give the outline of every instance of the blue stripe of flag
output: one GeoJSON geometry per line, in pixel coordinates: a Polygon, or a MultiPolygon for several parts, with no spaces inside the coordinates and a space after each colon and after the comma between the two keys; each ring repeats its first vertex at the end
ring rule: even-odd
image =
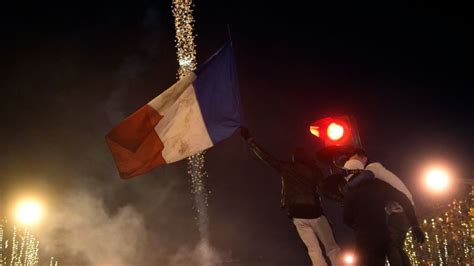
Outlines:
{"type": "Polygon", "coordinates": [[[236,67],[231,42],[228,42],[201,67],[195,72],[197,77],[193,84],[195,88],[196,95],[207,130],[214,145],[215,144],[231,136],[236,129],[240,127],[242,120],[240,98],[239,88],[236,67]]]}

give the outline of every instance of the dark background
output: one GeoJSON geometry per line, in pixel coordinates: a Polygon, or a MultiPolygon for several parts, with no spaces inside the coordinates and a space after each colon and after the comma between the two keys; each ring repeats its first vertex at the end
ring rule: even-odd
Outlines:
{"type": "MultiPolygon", "coordinates": [[[[473,178],[473,88],[474,6],[465,4],[427,1],[314,1],[302,2],[242,1],[195,1],[194,13],[198,62],[202,63],[228,39],[227,23],[231,29],[239,75],[243,107],[247,125],[259,143],[281,159],[289,159],[291,151],[297,146],[313,144],[307,126],[314,120],[331,114],[352,114],[357,120],[363,144],[373,159],[381,162],[401,177],[413,192],[421,213],[431,202],[418,183],[422,170],[433,161],[447,165],[456,177],[473,178]]],[[[142,230],[147,234],[137,242],[139,249],[126,265],[175,265],[181,253],[191,253],[199,238],[185,162],[176,163],[128,181],[119,180],[112,158],[104,142],[104,136],[115,124],[171,85],[176,79],[177,64],[174,43],[174,28],[170,1],[43,1],[30,3],[9,1],[0,5],[1,42],[0,179],[4,206],[10,206],[18,195],[32,193],[47,201],[49,212],[81,212],[72,206],[64,206],[70,196],[85,193],[101,204],[108,220],[114,221],[124,207],[131,207],[142,220],[142,230]]],[[[206,156],[208,176],[206,182],[211,192],[209,212],[211,241],[224,265],[309,265],[305,250],[285,212],[279,209],[279,179],[278,174],[256,160],[237,134],[210,150],[206,156]]],[[[68,247],[50,248],[44,240],[42,246],[66,265],[99,265],[94,257],[87,258],[87,249],[78,251],[68,247]]],[[[334,225],[337,239],[343,247],[351,246],[351,231],[342,225],[339,205],[325,200],[326,210],[334,225]]],[[[69,223],[65,221],[50,221],[49,236],[56,240],[66,234],[56,233],[53,225],[69,223]]],[[[99,248],[107,244],[114,237],[94,239],[99,248]]]]}

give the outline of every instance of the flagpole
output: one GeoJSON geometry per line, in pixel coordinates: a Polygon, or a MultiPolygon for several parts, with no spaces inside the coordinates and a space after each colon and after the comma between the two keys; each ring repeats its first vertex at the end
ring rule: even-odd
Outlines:
{"type": "Polygon", "coordinates": [[[231,46],[233,46],[232,39],[231,31],[230,26],[230,24],[227,24],[227,30],[229,41],[231,42],[231,46]]]}

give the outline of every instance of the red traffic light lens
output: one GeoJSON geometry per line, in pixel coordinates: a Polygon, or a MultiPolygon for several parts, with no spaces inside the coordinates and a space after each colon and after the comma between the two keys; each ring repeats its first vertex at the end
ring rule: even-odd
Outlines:
{"type": "Polygon", "coordinates": [[[337,141],[341,139],[344,135],[344,131],[345,131],[343,126],[334,122],[332,122],[327,128],[327,137],[333,141],[337,141]]]}
{"type": "Polygon", "coordinates": [[[336,158],[349,152],[356,147],[362,147],[355,121],[351,117],[344,115],[339,115],[341,116],[327,117],[319,119],[310,124],[309,129],[311,135],[316,137],[315,143],[317,147],[317,154],[318,158],[326,162],[332,162],[334,158],[336,158]]]}

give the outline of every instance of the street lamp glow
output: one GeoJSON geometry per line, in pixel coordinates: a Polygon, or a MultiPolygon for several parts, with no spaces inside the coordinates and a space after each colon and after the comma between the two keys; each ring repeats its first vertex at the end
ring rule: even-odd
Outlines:
{"type": "Polygon", "coordinates": [[[24,225],[32,225],[38,223],[41,218],[42,214],[42,210],[41,206],[38,201],[29,200],[27,201],[21,202],[18,206],[16,210],[16,217],[18,221],[19,222],[24,225]]]}
{"type": "Polygon", "coordinates": [[[355,257],[354,254],[350,253],[345,253],[347,254],[344,254],[342,259],[345,266],[346,265],[354,265],[355,261],[355,257]]]}
{"type": "Polygon", "coordinates": [[[345,255],[344,259],[344,263],[349,264],[355,263],[354,262],[354,257],[352,255],[348,254],[346,255],[345,255]]]}
{"type": "Polygon", "coordinates": [[[436,168],[428,171],[426,175],[426,184],[428,188],[434,191],[439,192],[446,190],[449,184],[450,179],[449,175],[446,170],[440,169],[441,168],[436,168]]]}

